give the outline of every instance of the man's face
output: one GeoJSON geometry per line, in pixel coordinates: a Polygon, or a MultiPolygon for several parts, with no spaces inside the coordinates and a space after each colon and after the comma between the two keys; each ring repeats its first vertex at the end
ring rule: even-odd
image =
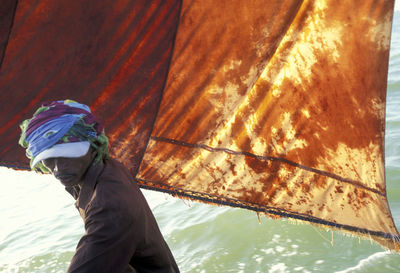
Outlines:
{"type": "Polygon", "coordinates": [[[67,187],[82,184],[84,176],[95,155],[95,151],[91,148],[90,148],[87,154],[81,157],[75,158],[67,158],[63,157],[49,158],[42,161],[43,164],[63,185],[67,187]]]}

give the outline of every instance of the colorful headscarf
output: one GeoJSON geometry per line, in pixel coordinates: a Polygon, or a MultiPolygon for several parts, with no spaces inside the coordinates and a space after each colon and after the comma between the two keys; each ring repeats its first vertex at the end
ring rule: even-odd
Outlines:
{"type": "Polygon", "coordinates": [[[104,127],[98,122],[88,106],[71,100],[64,100],[62,101],[56,101],[49,104],[43,104],[34,114],[32,118],[24,121],[20,125],[22,132],[19,142],[20,145],[27,149],[26,152],[27,157],[31,159],[31,169],[39,169],[44,172],[49,172],[40,161],[33,165],[34,160],[39,154],[57,144],[86,141],[98,151],[95,160],[98,161],[108,156],[108,140],[104,133],[104,127]]]}

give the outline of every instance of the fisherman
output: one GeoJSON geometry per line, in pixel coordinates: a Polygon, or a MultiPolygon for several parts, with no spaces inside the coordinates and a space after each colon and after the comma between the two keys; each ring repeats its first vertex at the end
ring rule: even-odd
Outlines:
{"type": "Polygon", "coordinates": [[[75,204],[84,222],[86,232],[79,242],[67,272],[74,273],[93,273],[108,272],[112,273],[127,272],[180,272],[171,252],[161,233],[154,217],[148,205],[135,180],[123,165],[108,155],[108,141],[102,126],[91,112],[89,107],[71,100],[63,100],[50,103],[39,108],[31,119],[26,120],[21,124],[22,134],[19,143],[26,148],[26,156],[31,159],[30,168],[54,175],[76,200],[75,204]]]}

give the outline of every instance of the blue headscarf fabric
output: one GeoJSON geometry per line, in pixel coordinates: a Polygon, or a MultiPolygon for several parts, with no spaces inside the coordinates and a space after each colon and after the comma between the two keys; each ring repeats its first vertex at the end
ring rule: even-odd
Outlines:
{"type": "MultiPolygon", "coordinates": [[[[36,156],[56,144],[72,142],[89,141],[94,148],[98,150],[99,157],[108,156],[108,140],[104,133],[103,127],[91,112],[89,106],[70,100],[62,100],[53,102],[49,104],[43,104],[35,113],[32,118],[24,121],[21,125],[22,134],[19,142],[23,147],[27,148],[26,153],[27,157],[31,159],[31,166],[33,169],[32,162],[36,156]]],[[[38,167],[42,169],[43,165],[38,167]]]]}

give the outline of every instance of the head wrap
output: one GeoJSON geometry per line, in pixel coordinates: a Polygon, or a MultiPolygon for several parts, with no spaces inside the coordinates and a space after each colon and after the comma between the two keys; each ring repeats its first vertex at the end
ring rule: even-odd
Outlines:
{"type": "MultiPolygon", "coordinates": [[[[53,102],[49,104],[43,104],[34,114],[32,118],[24,121],[20,125],[22,132],[19,142],[20,145],[27,149],[26,152],[27,157],[31,159],[31,169],[39,169],[44,172],[49,172],[38,159],[35,158],[46,159],[42,157],[48,153],[50,148],[54,151],[59,151],[63,147],[57,145],[62,144],[84,142],[89,142],[91,146],[97,150],[96,162],[108,156],[108,140],[104,133],[103,127],[91,112],[89,106],[70,100],[63,100],[53,102]]],[[[64,157],[75,157],[71,151],[71,156],[64,157]]],[[[75,155],[79,155],[79,151],[75,155]]]]}

